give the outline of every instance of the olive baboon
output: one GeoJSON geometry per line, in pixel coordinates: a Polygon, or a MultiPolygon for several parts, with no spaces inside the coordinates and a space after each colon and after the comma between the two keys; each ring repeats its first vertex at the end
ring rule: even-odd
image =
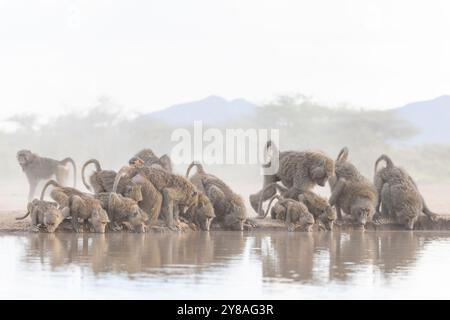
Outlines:
{"type": "Polygon", "coordinates": [[[190,171],[194,166],[197,168],[197,172],[189,179],[194,186],[202,193],[206,195],[212,203],[216,217],[213,222],[222,226],[222,228],[234,230],[242,230],[246,227],[251,227],[252,225],[247,219],[246,207],[242,199],[238,194],[234,193],[228,185],[219,178],[211,174],[206,173],[202,165],[196,162],[192,162],[187,169],[186,178],[188,178],[190,171]]]}
{"type": "Polygon", "coordinates": [[[137,202],[134,200],[115,193],[100,193],[95,196],[96,199],[100,200],[103,209],[107,211],[109,219],[111,224],[113,224],[112,229],[115,230],[117,225],[124,223],[128,223],[133,230],[137,232],[145,232],[146,230],[145,222],[147,221],[148,217],[146,213],[139,207],[137,202]]]}
{"type": "Polygon", "coordinates": [[[342,211],[353,218],[359,225],[365,225],[367,221],[371,221],[375,211],[376,191],[374,185],[360,173],[358,169],[348,160],[348,148],[344,147],[340,152],[335,162],[335,174],[329,178],[330,189],[332,194],[329,201],[330,205],[335,206],[337,213],[337,219],[342,220],[342,211]]]}
{"type": "Polygon", "coordinates": [[[151,167],[155,167],[160,168],[168,172],[172,173],[172,165],[171,160],[168,155],[164,155],[158,158],[152,150],[147,148],[140,151],[129,160],[129,165],[143,165],[151,167]]]}
{"type": "Polygon", "coordinates": [[[376,206],[377,213],[380,213],[380,205],[382,205],[382,214],[396,219],[399,223],[404,224],[407,229],[412,230],[421,212],[425,213],[429,218],[434,219],[437,215],[430,211],[418,189],[417,185],[409,174],[403,168],[395,166],[390,158],[386,155],[382,155],[375,161],[375,171],[374,182],[378,195],[376,206]],[[381,161],[385,161],[386,166],[378,171],[378,165],[381,161]]]}
{"type": "Polygon", "coordinates": [[[309,211],[314,217],[317,222],[319,221],[323,224],[326,229],[331,231],[335,222],[337,218],[336,210],[329,204],[327,199],[320,196],[316,194],[311,191],[307,191],[302,194],[300,194],[298,200],[304,204],[305,204],[309,211]]]}
{"type": "Polygon", "coordinates": [[[161,214],[162,214],[168,226],[172,228],[178,225],[178,219],[180,210],[184,213],[190,208],[197,205],[198,196],[198,192],[193,184],[183,177],[173,174],[159,168],[144,166],[132,166],[130,167],[123,167],[118,173],[114,182],[113,191],[114,193],[122,176],[125,176],[132,179],[138,175],[148,180],[163,197],[161,214]]]}
{"type": "MultiPolygon", "coordinates": [[[[96,194],[107,192],[111,192],[113,188],[114,181],[117,173],[112,170],[102,170],[99,161],[95,159],[90,159],[83,165],[82,170],[82,179],[83,183],[88,190],[92,191],[96,194]],[[90,186],[87,182],[85,176],[85,168],[90,164],[94,164],[96,169],[89,178],[90,186]]],[[[142,194],[141,187],[129,179],[123,178],[120,182],[117,188],[117,193],[135,200],[139,202],[143,200],[143,196],[142,194]]]]}
{"type": "Polygon", "coordinates": [[[37,185],[40,181],[49,179],[55,176],[56,180],[62,185],[65,185],[69,173],[67,168],[65,167],[68,163],[72,164],[74,171],[74,187],[76,187],[76,165],[73,159],[69,157],[59,161],[54,159],[42,157],[28,150],[21,150],[17,152],[17,159],[19,163],[26,175],[29,183],[29,188],[28,201],[31,201],[35,193],[37,185]]]}
{"type": "Polygon", "coordinates": [[[198,202],[196,206],[192,207],[186,211],[186,213],[181,215],[184,217],[191,223],[192,223],[199,228],[204,231],[210,231],[210,226],[212,221],[215,217],[214,209],[208,197],[204,193],[200,192],[198,194],[198,202]]]}
{"type": "Polygon", "coordinates": [[[60,209],[69,208],[70,211],[71,221],[73,228],[76,232],[81,232],[82,230],[79,225],[78,218],[89,221],[96,232],[104,233],[106,224],[109,222],[108,216],[106,212],[102,207],[100,201],[96,199],[91,195],[82,192],[74,188],[68,187],[63,187],[53,180],[47,182],[42,191],[40,200],[44,199],[46,189],[51,185],[54,187],[50,194],[51,198],[58,203],[60,209]]]}
{"type": "Polygon", "coordinates": [[[34,199],[32,202],[28,203],[26,216],[16,218],[16,220],[21,220],[25,219],[29,214],[31,218],[31,231],[39,231],[39,227],[44,227],[47,232],[51,233],[55,231],[63,220],[70,215],[69,208],[65,208],[61,210],[57,208],[57,203],[53,202],[45,201],[34,199]]]}
{"type": "MultiPolygon", "coordinates": [[[[334,172],[334,161],[321,152],[307,151],[300,152],[294,151],[279,152],[279,157],[274,160],[280,162],[276,174],[264,175],[263,188],[269,184],[280,181],[283,185],[289,189],[286,198],[297,198],[299,194],[312,189],[315,185],[324,186],[329,178],[334,172]]],[[[250,195],[249,199],[253,208],[260,216],[264,212],[258,212],[258,205],[260,198],[264,202],[276,193],[276,188],[269,188],[264,192],[260,191],[257,193],[250,195]]],[[[275,145],[272,141],[268,141],[265,148],[266,154],[270,148],[276,151],[277,149],[275,145]]],[[[269,163],[262,168],[270,167],[274,159],[270,159],[269,163]]]]}
{"type": "Polygon", "coordinates": [[[310,232],[312,227],[315,222],[313,215],[309,211],[305,204],[301,202],[291,199],[286,199],[279,195],[273,195],[269,201],[269,206],[268,204],[266,215],[269,210],[271,211],[271,218],[284,221],[288,226],[288,231],[294,231],[295,229],[299,229],[310,232]],[[278,201],[270,208],[271,203],[276,199],[278,201]]]}

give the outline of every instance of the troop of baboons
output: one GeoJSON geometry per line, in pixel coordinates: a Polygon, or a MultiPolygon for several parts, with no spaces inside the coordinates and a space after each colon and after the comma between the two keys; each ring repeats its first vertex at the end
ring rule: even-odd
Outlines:
{"type": "MultiPolygon", "coordinates": [[[[174,173],[170,158],[166,155],[159,157],[150,149],[143,149],[135,155],[118,171],[104,170],[96,159],[86,160],[81,171],[83,184],[92,194],[76,189],[76,164],[70,157],[60,161],[42,157],[27,150],[17,152],[17,158],[31,185],[26,215],[16,219],[24,219],[30,214],[32,224],[31,230],[53,232],[66,220],[75,232],[86,230],[102,233],[109,231],[129,230],[136,232],[144,232],[153,227],[179,230],[183,225],[195,230],[246,230],[257,226],[258,221],[249,219],[244,201],[220,178],[206,172],[200,163],[194,162],[190,164],[184,177],[174,173]],[[43,188],[40,198],[32,201],[38,181],[54,177],[57,181],[49,180],[43,188]],[[70,162],[74,168],[74,187],[64,186],[69,172],[64,166],[70,162]],[[90,164],[95,164],[95,170],[86,181],[85,171],[90,164]],[[44,200],[46,189],[51,186],[50,196],[54,202],[44,200]],[[190,177],[190,172],[195,166],[197,171],[190,177]]],[[[363,229],[367,222],[381,218],[390,218],[411,231],[421,212],[433,220],[436,215],[429,210],[414,181],[404,169],[397,167],[387,155],[382,155],[376,160],[374,182],[364,177],[348,159],[349,150],[344,146],[335,161],[321,152],[309,151],[286,151],[276,152],[277,146],[268,140],[265,150],[267,155],[272,150],[272,156],[263,168],[269,167],[273,161],[278,161],[278,170],[264,175],[263,189],[249,196],[250,204],[257,214],[257,219],[263,219],[270,213],[270,218],[284,221],[289,231],[310,231],[313,225],[317,225],[319,230],[332,230],[335,223],[346,220],[363,229]],[[311,190],[316,186],[324,187],[328,181],[331,193],[329,200],[318,195],[311,190]],[[387,164],[378,170],[378,164],[383,161],[387,164]],[[264,211],[263,203],[267,201],[268,205],[264,211]]]]}

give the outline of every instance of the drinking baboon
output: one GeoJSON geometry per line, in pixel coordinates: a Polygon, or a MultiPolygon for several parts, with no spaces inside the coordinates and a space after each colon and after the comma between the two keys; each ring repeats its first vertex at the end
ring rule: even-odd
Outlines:
{"type": "Polygon", "coordinates": [[[178,223],[179,209],[184,213],[190,208],[197,205],[198,192],[193,184],[183,177],[168,172],[159,168],[144,166],[131,166],[129,167],[123,167],[118,173],[114,182],[113,191],[114,193],[122,176],[132,179],[137,176],[147,179],[163,197],[162,208],[161,214],[162,214],[168,226],[172,228],[179,224],[178,223]]]}
{"type": "Polygon", "coordinates": [[[73,167],[74,181],[73,179],[74,187],[76,187],[76,165],[73,159],[69,157],[62,160],[58,160],[42,157],[28,150],[21,150],[17,152],[17,159],[19,163],[26,175],[29,183],[29,188],[28,201],[31,201],[35,193],[38,183],[42,180],[46,180],[54,177],[61,185],[65,185],[69,174],[68,170],[65,166],[69,163],[71,163],[73,167]]]}
{"type": "Polygon", "coordinates": [[[40,200],[44,199],[46,189],[51,185],[54,187],[50,194],[51,198],[58,203],[60,209],[69,208],[73,229],[77,232],[81,232],[82,230],[79,225],[78,218],[89,221],[97,232],[104,233],[107,222],[109,222],[107,213],[102,207],[100,201],[94,198],[92,195],[84,193],[74,188],[68,187],[63,187],[53,180],[47,182],[42,191],[40,200]]]}
{"type": "MultiPolygon", "coordinates": [[[[92,191],[96,194],[107,192],[112,192],[114,181],[117,173],[112,170],[102,170],[99,161],[95,159],[91,159],[84,163],[82,170],[82,179],[83,183],[88,190],[92,191]],[[85,168],[90,164],[94,164],[96,169],[89,177],[90,185],[87,182],[85,178],[85,168]]],[[[135,200],[139,202],[143,200],[142,190],[140,186],[128,179],[124,177],[120,182],[117,188],[117,193],[135,200]]]]}
{"type": "Polygon", "coordinates": [[[403,168],[395,166],[392,161],[388,156],[383,154],[375,161],[375,171],[374,182],[378,195],[376,206],[377,213],[380,213],[380,205],[382,205],[382,214],[396,219],[399,223],[404,224],[407,229],[412,230],[417,219],[422,212],[432,219],[435,219],[437,215],[430,211],[418,189],[417,185],[409,174],[403,168]],[[378,165],[381,161],[385,161],[386,166],[378,171],[378,165]]]}
{"type": "Polygon", "coordinates": [[[47,232],[51,233],[55,231],[64,219],[70,215],[69,207],[64,208],[61,210],[57,208],[57,203],[53,202],[45,201],[34,199],[32,202],[28,203],[27,212],[24,216],[16,218],[16,220],[21,220],[25,219],[29,214],[31,218],[31,231],[39,231],[40,227],[44,227],[47,232]]]}
{"type": "MultiPolygon", "coordinates": [[[[278,171],[274,174],[268,174],[264,175],[263,188],[269,184],[280,181],[285,187],[289,188],[286,198],[296,198],[299,194],[312,189],[315,185],[324,186],[329,178],[334,172],[334,161],[321,152],[309,151],[298,152],[296,151],[285,151],[279,153],[279,157],[274,159],[270,159],[269,163],[262,168],[267,168],[271,166],[273,161],[278,161],[278,171]]],[[[276,188],[269,188],[264,192],[260,191],[257,193],[250,195],[249,199],[253,208],[260,216],[264,212],[257,212],[259,200],[265,201],[276,193],[276,188]]],[[[265,152],[267,153],[269,148],[276,151],[277,149],[275,145],[272,141],[267,141],[265,152]]]]}
{"type": "Polygon", "coordinates": [[[111,229],[116,230],[118,225],[125,223],[129,224],[132,229],[137,232],[145,232],[146,228],[145,223],[148,219],[147,214],[139,207],[138,203],[134,200],[115,193],[100,193],[94,196],[98,201],[99,199],[103,209],[106,210],[110,221],[111,229]]]}
{"type": "Polygon", "coordinates": [[[303,231],[311,231],[312,226],[315,222],[313,215],[309,211],[305,204],[301,202],[291,199],[286,199],[279,195],[273,195],[269,201],[269,203],[265,216],[270,209],[271,213],[271,218],[284,221],[288,226],[288,231],[294,231],[295,229],[299,229],[303,231]],[[274,200],[278,200],[271,209],[270,208],[271,205],[274,200]]]}
{"type": "Polygon", "coordinates": [[[320,196],[311,191],[307,191],[299,195],[298,200],[304,204],[305,204],[309,211],[314,217],[317,222],[321,221],[326,230],[332,230],[334,223],[337,218],[337,214],[335,209],[329,204],[327,199],[320,196]]]}
{"type": "Polygon", "coordinates": [[[181,215],[187,219],[187,220],[204,231],[210,231],[210,226],[212,221],[215,217],[214,209],[208,197],[203,193],[199,191],[197,205],[187,210],[185,214],[181,215]]]}
{"type": "Polygon", "coordinates": [[[172,165],[170,157],[166,154],[158,158],[152,150],[147,148],[140,151],[129,160],[129,165],[136,165],[136,164],[160,168],[168,172],[172,173],[172,165]]]}
{"type": "Polygon", "coordinates": [[[214,220],[214,224],[219,224],[222,228],[234,230],[242,230],[246,227],[252,227],[252,224],[247,219],[247,214],[245,205],[241,197],[232,191],[230,187],[222,180],[214,175],[206,173],[202,165],[196,162],[192,162],[189,166],[186,173],[186,178],[188,178],[190,171],[194,166],[197,167],[197,172],[191,177],[189,179],[196,187],[199,191],[207,196],[211,202],[214,208],[214,212],[216,216],[214,220]]]}

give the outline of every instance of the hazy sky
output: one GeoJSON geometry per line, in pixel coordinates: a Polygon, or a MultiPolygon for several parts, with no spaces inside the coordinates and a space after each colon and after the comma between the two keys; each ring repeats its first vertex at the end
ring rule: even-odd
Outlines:
{"type": "Polygon", "coordinates": [[[129,109],[149,111],[215,94],[231,99],[242,97],[258,103],[268,101],[278,94],[300,92],[330,103],[348,102],[352,105],[371,108],[389,108],[450,93],[450,1],[410,1],[262,0],[196,0],[126,1],[0,0],[0,118],[16,113],[33,111],[46,114],[90,107],[99,96],[106,95],[129,109]]]}

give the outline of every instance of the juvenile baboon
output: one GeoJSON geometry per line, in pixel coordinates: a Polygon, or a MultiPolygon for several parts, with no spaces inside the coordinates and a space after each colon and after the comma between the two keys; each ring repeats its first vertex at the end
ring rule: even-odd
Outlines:
{"type": "Polygon", "coordinates": [[[329,201],[330,205],[335,206],[338,219],[342,221],[342,215],[341,210],[352,217],[358,224],[364,226],[367,221],[371,221],[375,211],[376,191],[374,186],[367,178],[366,179],[352,163],[348,161],[349,150],[345,146],[340,152],[335,162],[335,174],[329,178],[330,189],[332,193],[329,201]]]}
{"type": "Polygon", "coordinates": [[[26,175],[29,183],[29,188],[28,201],[31,201],[35,193],[37,185],[40,181],[49,179],[55,176],[56,180],[62,185],[65,185],[69,173],[66,167],[67,163],[71,163],[74,171],[74,187],[76,187],[76,165],[72,158],[69,157],[59,161],[54,159],[42,157],[28,150],[21,150],[17,152],[17,159],[19,163],[26,175]]]}
{"type": "Polygon", "coordinates": [[[55,231],[63,220],[70,215],[69,208],[65,208],[61,210],[57,208],[57,203],[53,202],[45,201],[34,199],[32,202],[28,203],[27,209],[27,213],[22,217],[15,218],[17,220],[21,220],[25,219],[29,214],[31,218],[31,231],[39,231],[39,227],[44,227],[47,232],[51,233],[55,231]]]}
{"type": "Polygon", "coordinates": [[[204,231],[210,231],[210,226],[212,221],[215,217],[214,209],[208,197],[203,193],[199,191],[197,205],[192,207],[186,211],[186,213],[181,215],[189,221],[204,231]]]}
{"type": "MultiPolygon", "coordinates": [[[[112,192],[114,181],[117,173],[112,170],[102,170],[99,161],[95,159],[90,159],[83,165],[82,170],[82,179],[83,183],[88,190],[92,191],[96,194],[107,192],[112,192]],[[89,178],[90,186],[87,182],[85,178],[85,168],[90,164],[94,164],[96,169],[89,178]]],[[[120,182],[117,188],[117,193],[135,200],[139,202],[143,200],[142,190],[140,186],[130,180],[124,177],[120,182]]]]}
{"type": "Polygon", "coordinates": [[[132,179],[138,175],[148,180],[163,197],[161,214],[162,214],[167,224],[171,228],[178,224],[178,219],[180,210],[184,213],[190,208],[197,205],[198,196],[198,192],[193,184],[183,177],[173,174],[159,168],[144,166],[132,166],[128,167],[123,167],[118,173],[114,182],[113,191],[114,193],[122,176],[132,179]]]}
{"type": "Polygon", "coordinates": [[[76,232],[81,232],[82,230],[77,219],[88,220],[94,228],[95,232],[105,233],[105,225],[109,222],[107,213],[102,207],[100,201],[96,199],[91,195],[82,192],[74,188],[68,187],[63,187],[53,180],[47,182],[42,191],[40,200],[44,199],[46,189],[51,185],[54,187],[50,194],[51,198],[58,203],[60,209],[69,208],[70,211],[71,221],[73,228],[76,232]]]}
{"type": "Polygon", "coordinates": [[[106,210],[111,224],[115,224],[112,226],[114,230],[115,225],[119,225],[125,222],[129,224],[134,231],[139,232],[145,232],[146,230],[145,222],[148,220],[147,214],[139,207],[137,202],[134,200],[115,193],[99,193],[94,197],[100,201],[102,208],[106,210]]]}
{"type": "Polygon", "coordinates": [[[160,168],[172,174],[172,165],[170,157],[166,154],[158,158],[152,150],[147,148],[140,151],[129,160],[129,165],[143,165],[151,167],[155,167],[160,168]]]}
{"type": "Polygon", "coordinates": [[[305,204],[309,211],[314,217],[316,221],[320,221],[324,226],[327,230],[332,230],[335,222],[337,218],[336,210],[329,204],[327,199],[320,196],[311,191],[307,191],[299,196],[298,200],[304,204],[305,204]]]}
{"type": "MultiPolygon", "coordinates": [[[[312,189],[315,185],[324,186],[329,178],[334,172],[334,161],[321,152],[307,151],[300,152],[294,151],[279,152],[279,159],[270,159],[269,163],[262,168],[270,167],[273,161],[278,161],[278,171],[274,174],[264,175],[263,185],[263,189],[269,184],[280,181],[284,186],[288,188],[287,198],[296,198],[299,194],[312,189]]],[[[257,193],[250,195],[249,199],[253,208],[260,216],[264,212],[258,212],[258,205],[260,198],[264,202],[276,193],[276,188],[268,188],[264,193],[262,190],[257,193]]],[[[267,153],[270,147],[274,151],[278,150],[272,141],[267,141],[265,152],[267,153]]]]}
{"type": "Polygon", "coordinates": [[[291,199],[286,199],[279,195],[273,195],[269,201],[267,211],[270,209],[271,212],[271,218],[284,221],[288,226],[288,231],[293,231],[296,229],[300,229],[303,231],[310,231],[315,221],[313,215],[309,211],[305,204],[301,202],[291,199]],[[269,208],[274,200],[278,200],[271,209],[269,208]]]}
{"type": "Polygon", "coordinates": [[[421,212],[425,213],[429,218],[434,219],[437,215],[430,211],[418,189],[417,185],[409,174],[403,168],[395,166],[390,158],[386,155],[382,155],[375,161],[375,171],[374,182],[378,195],[376,206],[377,214],[380,210],[380,205],[382,205],[382,214],[396,219],[399,223],[404,224],[407,229],[412,230],[421,212]],[[381,161],[385,161],[386,166],[378,171],[378,165],[381,161]]]}
{"type": "Polygon", "coordinates": [[[222,228],[233,230],[242,230],[246,227],[251,227],[252,225],[247,219],[247,214],[245,205],[241,197],[232,191],[230,187],[222,180],[214,175],[206,173],[202,165],[196,162],[192,162],[189,166],[186,173],[186,178],[188,178],[190,171],[194,166],[197,168],[197,172],[191,177],[189,179],[196,187],[200,192],[206,195],[213,205],[216,218],[214,219],[214,223],[221,225],[222,228]]]}

